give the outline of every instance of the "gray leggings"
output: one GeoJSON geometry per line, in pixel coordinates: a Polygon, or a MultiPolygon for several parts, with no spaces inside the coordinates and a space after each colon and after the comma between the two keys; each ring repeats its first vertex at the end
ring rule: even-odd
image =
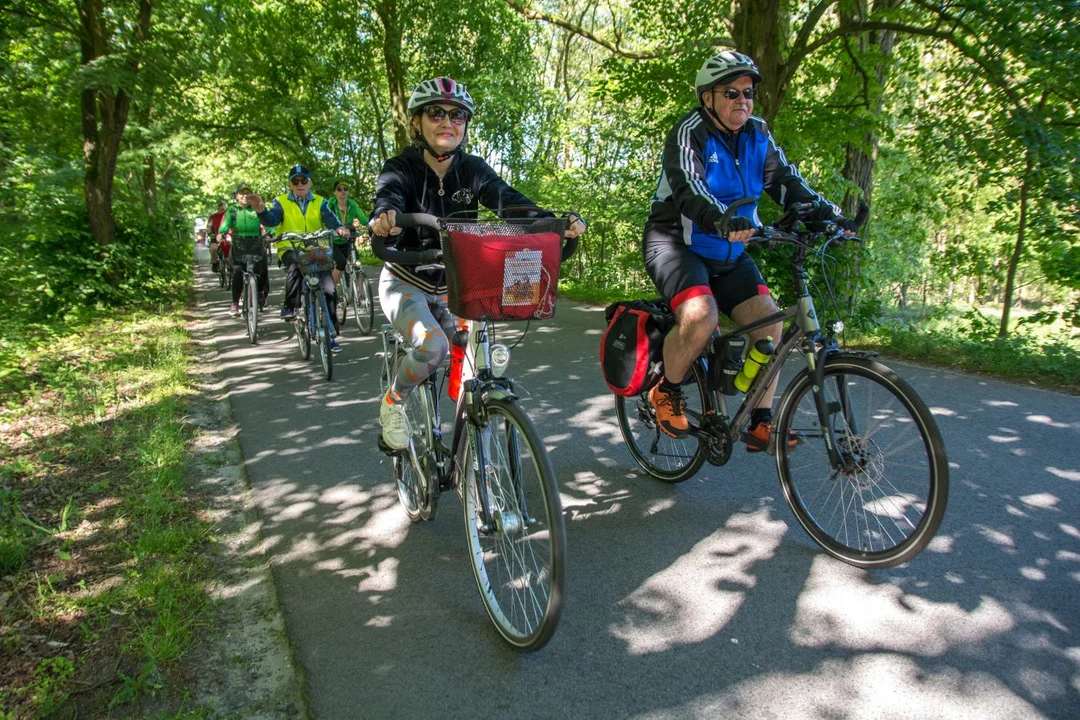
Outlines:
{"type": "Polygon", "coordinates": [[[447,298],[445,294],[438,295],[430,294],[398,278],[383,267],[379,282],[379,297],[382,310],[392,325],[412,347],[391,385],[391,391],[404,398],[418,385],[437,370],[444,360],[449,350],[448,339],[457,329],[457,321],[447,308],[447,298]]]}

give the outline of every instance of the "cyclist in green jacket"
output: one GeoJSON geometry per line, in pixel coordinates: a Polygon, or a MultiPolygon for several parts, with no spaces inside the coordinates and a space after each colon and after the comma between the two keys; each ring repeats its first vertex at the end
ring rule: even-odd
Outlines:
{"type": "MultiPolygon", "coordinates": [[[[354,200],[348,197],[349,189],[348,183],[342,179],[335,183],[334,191],[335,201],[330,203],[331,208],[343,225],[356,231],[362,228],[366,229],[369,222],[369,218],[354,200]]],[[[346,265],[348,254],[348,244],[352,240],[338,236],[334,241],[334,250],[335,268],[332,273],[335,284],[339,282],[346,265]]]]}
{"type": "Polygon", "coordinates": [[[232,263],[232,300],[230,311],[233,317],[239,317],[239,301],[243,283],[243,266],[241,260],[242,254],[258,254],[261,258],[256,264],[256,270],[260,310],[264,308],[269,291],[269,280],[266,256],[260,241],[263,229],[257,214],[250,205],[248,198],[252,191],[246,183],[240,183],[234,193],[235,203],[226,210],[218,231],[219,238],[231,232],[233,236],[232,249],[230,256],[232,263]]]}

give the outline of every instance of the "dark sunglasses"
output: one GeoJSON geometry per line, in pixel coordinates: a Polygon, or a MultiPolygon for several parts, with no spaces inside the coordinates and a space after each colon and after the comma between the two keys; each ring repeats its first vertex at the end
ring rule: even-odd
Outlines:
{"type": "Polygon", "coordinates": [[[738,89],[729,87],[722,92],[723,97],[728,100],[736,100],[740,95],[747,100],[753,100],[756,95],[756,88],[751,86],[740,91],[738,89]]]}
{"type": "Polygon", "coordinates": [[[470,113],[466,110],[461,108],[455,108],[450,110],[434,105],[429,105],[422,110],[426,116],[434,123],[441,123],[443,119],[448,116],[452,124],[457,125],[462,125],[468,121],[470,117],[470,113]]]}
{"type": "Polygon", "coordinates": [[[346,191],[346,192],[350,189],[346,186],[339,186],[335,188],[335,191],[346,191]]]}
{"type": "Polygon", "coordinates": [[[309,183],[310,179],[302,176],[298,176],[290,179],[290,183],[293,185],[301,185],[309,183]]]}

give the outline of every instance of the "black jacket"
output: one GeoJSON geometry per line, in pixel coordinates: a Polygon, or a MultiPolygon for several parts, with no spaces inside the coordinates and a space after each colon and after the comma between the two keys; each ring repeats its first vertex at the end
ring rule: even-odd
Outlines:
{"type": "MultiPolygon", "coordinates": [[[[399,213],[427,213],[443,218],[453,213],[472,213],[458,217],[475,217],[479,204],[497,212],[507,207],[520,206],[536,207],[535,203],[511,187],[480,157],[460,152],[455,157],[441,183],[437,175],[424,161],[421,150],[411,147],[386,161],[377,180],[372,219],[392,208],[399,213]]],[[[444,272],[431,270],[417,271],[409,265],[387,262],[386,266],[392,274],[427,292],[438,294],[446,292],[444,272]]],[[[441,242],[436,232],[426,228],[410,229],[388,239],[388,244],[399,250],[413,251],[441,247],[441,242]]],[[[527,215],[548,215],[534,212],[527,215]]]]}

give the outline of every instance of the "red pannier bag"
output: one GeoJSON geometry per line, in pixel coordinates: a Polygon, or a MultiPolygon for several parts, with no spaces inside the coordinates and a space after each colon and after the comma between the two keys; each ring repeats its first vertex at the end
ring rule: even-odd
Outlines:
{"type": "Polygon", "coordinates": [[[663,345],[666,334],[674,324],[674,317],[661,303],[652,301],[639,300],[627,302],[616,302],[606,308],[605,317],[609,323],[601,341],[600,356],[601,369],[606,383],[615,395],[632,396],[651,390],[663,378],[663,345]]]}

